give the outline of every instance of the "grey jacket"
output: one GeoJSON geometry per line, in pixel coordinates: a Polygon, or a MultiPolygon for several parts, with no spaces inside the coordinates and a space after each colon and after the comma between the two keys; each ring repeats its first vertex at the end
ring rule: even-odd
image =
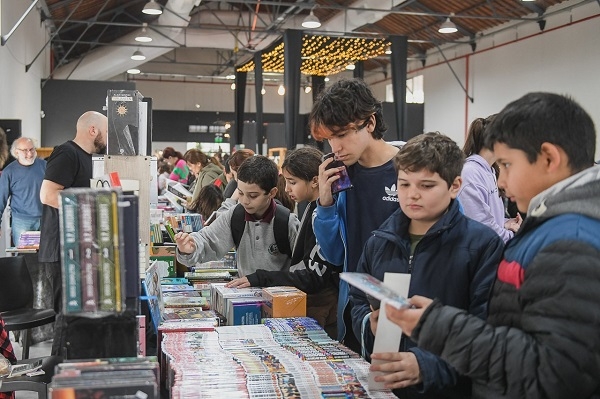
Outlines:
{"type": "MultiPolygon", "coordinates": [[[[276,243],[273,230],[274,216],[270,223],[254,222],[245,222],[246,226],[237,249],[237,257],[239,276],[242,277],[259,269],[268,270],[289,270],[291,258],[274,250],[276,243]]],[[[224,257],[227,252],[235,247],[231,232],[231,219],[235,206],[220,215],[208,226],[195,233],[191,233],[197,248],[193,254],[185,255],[177,251],[177,259],[183,264],[191,267],[198,263],[218,260],[224,257]]],[[[300,223],[295,213],[290,213],[288,228],[288,235],[291,245],[295,242],[300,223]]]]}

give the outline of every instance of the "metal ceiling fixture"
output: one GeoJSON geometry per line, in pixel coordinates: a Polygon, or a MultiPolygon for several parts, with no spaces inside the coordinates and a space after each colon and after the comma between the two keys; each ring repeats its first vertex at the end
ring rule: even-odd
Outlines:
{"type": "MultiPolygon", "coordinates": [[[[456,33],[458,30],[457,26],[450,20],[449,16],[440,26],[438,30],[439,33],[448,34],[452,33],[456,33]]],[[[449,15],[452,17],[454,14],[449,15]]]]}
{"type": "Polygon", "coordinates": [[[321,27],[321,23],[318,17],[314,15],[314,14],[313,10],[311,10],[309,15],[304,19],[301,25],[305,28],[310,29],[315,29],[321,27]]]}
{"type": "Polygon", "coordinates": [[[150,0],[144,7],[142,11],[144,13],[150,15],[159,15],[163,13],[161,6],[154,0],[150,0]]]}
{"type": "Polygon", "coordinates": [[[138,61],[142,61],[146,59],[146,57],[140,50],[136,50],[131,56],[131,59],[134,60],[138,61]]]}

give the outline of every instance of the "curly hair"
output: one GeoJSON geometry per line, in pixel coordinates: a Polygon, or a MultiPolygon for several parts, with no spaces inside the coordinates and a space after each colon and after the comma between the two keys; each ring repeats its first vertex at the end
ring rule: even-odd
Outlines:
{"type": "Polygon", "coordinates": [[[375,118],[375,128],[372,133],[373,139],[382,139],[387,127],[383,119],[382,103],[375,98],[371,90],[363,80],[356,78],[354,79],[344,79],[337,82],[323,91],[314,103],[309,119],[309,123],[311,134],[316,140],[321,141],[343,131],[353,128],[359,130],[373,114],[375,118]]]}

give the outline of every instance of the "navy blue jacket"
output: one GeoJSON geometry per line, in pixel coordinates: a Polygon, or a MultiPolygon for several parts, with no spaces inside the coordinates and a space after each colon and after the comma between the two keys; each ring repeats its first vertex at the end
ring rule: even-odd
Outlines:
{"type": "MultiPolygon", "coordinates": [[[[410,220],[400,209],[390,216],[366,243],[357,271],[370,274],[382,281],[386,272],[411,274],[409,296],[418,295],[439,299],[444,303],[463,309],[482,319],[486,317],[486,305],[489,291],[495,275],[496,268],[501,258],[504,243],[492,229],[463,215],[460,211],[458,201],[453,200],[445,214],[429,230],[416,246],[413,256],[410,255],[410,241],[408,230],[410,220]]],[[[462,381],[468,386],[454,387],[458,382],[458,375],[452,367],[440,358],[415,346],[414,342],[402,337],[400,351],[412,351],[418,359],[423,384],[399,392],[401,397],[428,397],[417,392],[426,392],[440,398],[444,394],[439,391],[448,389],[469,392],[468,381],[462,381]]],[[[368,320],[370,309],[365,294],[356,288],[351,288],[350,295],[354,305],[352,311],[353,328],[357,337],[361,337],[366,358],[371,352],[374,340],[368,320]]]]}

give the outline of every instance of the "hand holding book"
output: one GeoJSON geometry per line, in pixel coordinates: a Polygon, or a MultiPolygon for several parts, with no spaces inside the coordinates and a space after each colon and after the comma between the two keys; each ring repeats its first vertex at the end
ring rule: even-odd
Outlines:
{"type": "MultiPolygon", "coordinates": [[[[344,272],[340,274],[340,278],[346,281],[350,284],[365,292],[367,296],[380,301],[385,301],[392,306],[398,309],[407,308],[411,306],[407,299],[383,284],[383,282],[366,273],[344,272]]],[[[371,299],[370,302],[372,306],[377,303],[371,299]]]]}
{"type": "Polygon", "coordinates": [[[182,232],[180,232],[174,235],[174,241],[177,245],[178,250],[183,254],[189,254],[193,253],[196,249],[196,244],[194,240],[190,234],[182,232]]]}

